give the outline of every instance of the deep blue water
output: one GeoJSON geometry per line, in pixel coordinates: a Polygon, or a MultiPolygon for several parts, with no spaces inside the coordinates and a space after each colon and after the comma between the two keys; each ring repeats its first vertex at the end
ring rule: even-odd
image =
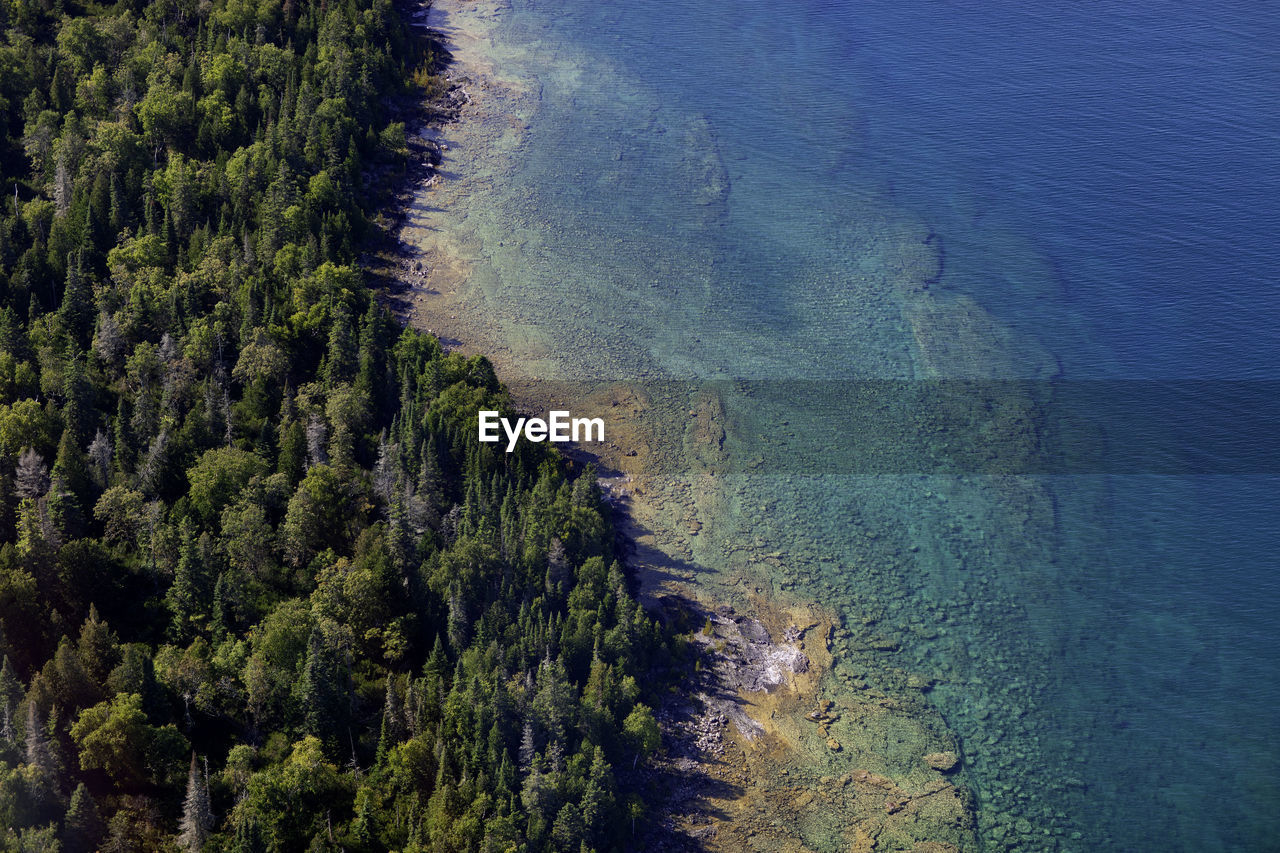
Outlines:
{"type": "Polygon", "coordinates": [[[1052,263],[1064,303],[1083,317],[1113,361],[1052,333],[1053,310],[1041,311],[1000,282],[987,279],[992,266],[981,240],[964,243],[960,270],[993,306],[1003,303],[1066,360],[1072,373],[1176,377],[1273,377],[1280,364],[1280,277],[1277,273],[1277,194],[1280,189],[1280,24],[1262,6],[1241,2],[1036,4],[907,2],[868,5],[848,18],[853,79],[868,113],[867,146],[890,174],[900,195],[964,235],[964,217],[991,221],[1030,241],[1052,263]]]}
{"type": "MultiPolygon", "coordinates": [[[[1217,380],[1280,380],[1280,20],[1266,4],[1238,2],[854,2],[516,2],[507,37],[546,57],[541,110],[505,184],[494,234],[535,234],[518,259],[494,251],[476,274],[530,303],[520,322],[541,327],[567,351],[607,342],[604,372],[626,373],[628,348],[676,373],[794,379],[917,375],[908,295],[896,287],[897,250],[932,232],[946,260],[926,299],[972,299],[1003,332],[969,325],[974,340],[993,341],[990,374],[1048,380],[1205,381],[1228,429],[1252,395],[1217,380]],[[720,163],[730,188],[723,197],[693,192],[720,163]]],[[[903,647],[917,668],[943,665],[954,677],[932,695],[963,739],[990,849],[1133,850],[1280,850],[1280,460],[1259,459],[1256,473],[1200,447],[1195,426],[1170,432],[1199,463],[1185,471],[1095,468],[1027,478],[1012,490],[996,477],[937,477],[935,472],[741,484],[742,495],[766,495],[795,584],[850,607],[872,599],[905,625],[917,608],[962,600],[950,636],[903,647]],[[849,518],[913,546],[914,563],[859,574],[849,518]]],[[[1280,424],[1241,416],[1235,442],[1270,448],[1280,424]]],[[[813,405],[781,394],[774,403],[803,426],[813,405]]],[[[738,520],[750,536],[767,538],[771,519],[738,520]]],[[[1156,428],[1183,416],[1175,407],[1149,418],[1156,428]]],[[[1116,440],[1115,424],[1100,423],[1097,441],[1116,440]]]]}

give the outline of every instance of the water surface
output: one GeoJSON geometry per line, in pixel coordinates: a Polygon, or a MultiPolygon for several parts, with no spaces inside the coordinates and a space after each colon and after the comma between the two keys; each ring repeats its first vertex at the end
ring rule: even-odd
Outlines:
{"type": "MultiPolygon", "coordinates": [[[[471,296],[531,374],[565,379],[714,380],[724,403],[726,458],[673,514],[696,513],[705,528],[671,545],[724,579],[726,596],[748,578],[837,606],[853,632],[832,677],[841,686],[913,671],[935,680],[929,696],[961,739],[985,841],[994,849],[1273,850],[1280,835],[1277,687],[1280,683],[1277,463],[1270,415],[1249,418],[1280,366],[1280,252],[1274,239],[1280,219],[1280,26],[1256,3],[1089,3],[1050,8],[1010,3],[601,3],[518,1],[498,14],[489,56],[527,91],[513,132],[465,168],[491,176],[443,214],[443,227],[468,256],[471,296]],[[854,401],[898,412],[893,431],[842,431],[830,414],[854,401]],[[1204,432],[1167,388],[1209,398],[1235,448],[1198,439],[1204,432]],[[978,381],[968,403],[916,391],[941,378],[978,381]],[[1089,400],[1126,400],[1151,417],[1091,416],[1089,400]],[[858,643],[869,631],[895,639],[899,651],[870,657],[858,643]],[[1044,463],[1055,423],[1078,454],[1044,463]]],[[[840,846],[818,832],[814,846],[840,846]]]]}

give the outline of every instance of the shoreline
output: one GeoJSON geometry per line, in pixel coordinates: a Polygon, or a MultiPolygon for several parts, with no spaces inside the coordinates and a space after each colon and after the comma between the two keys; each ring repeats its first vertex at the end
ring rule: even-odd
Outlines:
{"type": "MultiPolygon", "coordinates": [[[[659,849],[674,849],[685,843],[704,849],[873,849],[880,841],[892,849],[976,850],[976,814],[971,793],[955,783],[959,749],[936,711],[913,691],[899,696],[868,685],[846,692],[834,679],[832,649],[851,635],[835,613],[745,575],[737,579],[750,604],[745,614],[724,603],[706,582],[692,551],[661,524],[670,484],[658,482],[663,461],[685,462],[686,474],[698,467],[711,493],[725,427],[718,400],[653,401],[637,383],[601,382],[588,394],[614,415],[609,444],[596,453],[580,447],[566,454],[578,464],[595,463],[602,473],[601,484],[617,511],[616,526],[643,598],[666,619],[684,622],[709,665],[697,690],[678,695],[660,712],[667,745],[664,770],[686,780],[663,804],[653,840],[659,849]],[[914,759],[878,754],[867,745],[890,734],[930,745],[914,759]],[[762,653],[790,661],[764,682],[753,676],[762,653]],[[692,422],[679,442],[662,433],[688,407],[692,422]],[[929,766],[925,755],[951,755],[945,771],[929,766]],[[701,457],[695,465],[681,457],[691,438],[701,457]]],[[[400,248],[418,247],[418,254],[395,257],[380,276],[402,284],[394,298],[401,318],[438,336],[449,349],[485,354],[521,409],[541,409],[583,400],[557,399],[538,375],[555,361],[550,350],[541,362],[519,359],[493,318],[477,318],[466,293],[472,262],[437,222],[468,192],[467,147],[494,143],[484,117],[503,116],[519,136],[535,108],[532,88],[512,85],[479,57],[490,36],[482,26],[504,12],[501,1],[453,9],[449,3],[433,3],[428,19],[431,36],[449,48],[447,118],[413,130],[414,146],[443,156],[424,177],[416,178],[398,232],[400,248]]],[[[697,495],[681,496],[690,507],[687,540],[697,536],[702,524],[697,495]]]]}

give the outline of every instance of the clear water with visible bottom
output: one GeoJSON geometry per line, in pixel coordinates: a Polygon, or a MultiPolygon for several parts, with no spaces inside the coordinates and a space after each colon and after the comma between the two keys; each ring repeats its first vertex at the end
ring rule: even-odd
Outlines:
{"type": "MultiPolygon", "coordinates": [[[[1258,419],[1233,421],[1280,369],[1280,163],[1280,24],[1256,3],[1060,4],[878,2],[601,3],[515,0],[500,11],[489,50],[503,73],[526,82],[531,106],[490,180],[445,218],[468,247],[471,283],[518,355],[527,349],[542,376],[725,380],[726,454],[691,560],[723,574],[760,570],[752,550],[781,555],[766,579],[778,589],[816,598],[896,639],[893,666],[935,679],[930,697],[962,741],[985,844],[992,849],[1255,851],[1280,848],[1280,575],[1280,470],[1258,419]],[[1165,403],[1135,429],[1078,404],[1055,413],[1053,394],[1097,382],[1086,401],[1129,395],[1141,411],[1149,389],[1194,379],[1222,391],[1214,406],[1243,451],[1235,458],[1198,452],[1195,428],[1167,433],[1182,411],[1165,403]],[[841,428],[831,410],[855,413],[859,403],[903,410],[890,434],[841,428]],[[1055,420],[1071,416],[1074,447],[1088,460],[1041,463],[1055,420]],[[946,378],[975,381],[969,403],[914,389],[946,378]]],[[[834,676],[849,681],[869,674],[846,661],[834,676]]]]}

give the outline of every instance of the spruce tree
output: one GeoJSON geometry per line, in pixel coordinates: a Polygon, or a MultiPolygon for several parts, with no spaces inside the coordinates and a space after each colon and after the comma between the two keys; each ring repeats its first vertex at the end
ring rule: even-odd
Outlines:
{"type": "Polygon", "coordinates": [[[13,716],[22,697],[22,689],[21,684],[7,654],[0,663],[0,734],[6,742],[12,743],[15,737],[13,722],[13,716]]]}
{"type": "Polygon", "coordinates": [[[333,311],[327,352],[328,380],[330,387],[353,380],[358,364],[358,345],[349,308],[343,301],[338,301],[333,311]]]}
{"type": "Polygon", "coordinates": [[[83,499],[88,492],[91,481],[83,453],[76,444],[71,427],[69,427],[63,431],[54,465],[50,477],[50,487],[47,497],[47,507],[50,521],[61,542],[80,537],[84,526],[83,499]]]}
{"type": "Polygon", "coordinates": [[[341,691],[334,652],[318,627],[312,630],[299,687],[299,699],[303,714],[305,731],[316,736],[330,748],[336,745],[336,734],[342,730],[345,720],[342,710],[341,691]]]}
{"type": "Polygon", "coordinates": [[[57,797],[57,777],[60,763],[55,752],[54,744],[50,742],[45,726],[38,712],[37,703],[34,698],[29,698],[26,731],[25,755],[26,763],[34,772],[34,776],[31,794],[36,803],[46,803],[57,797]]]}
{"type": "Polygon", "coordinates": [[[63,842],[65,853],[90,853],[96,849],[104,833],[105,827],[97,806],[83,782],[76,787],[71,799],[70,805],[65,818],[63,836],[63,842]]]}
{"type": "Polygon", "coordinates": [[[170,635],[176,642],[187,642],[202,627],[205,620],[204,606],[206,581],[205,569],[199,557],[194,527],[188,519],[184,519],[182,524],[180,553],[172,584],[166,597],[166,604],[171,615],[170,635]]]}
{"type": "Polygon", "coordinates": [[[96,605],[91,602],[88,615],[82,626],[77,645],[77,651],[82,667],[92,683],[96,685],[105,684],[111,671],[118,662],[120,656],[119,643],[115,634],[105,622],[101,620],[96,605]]]}
{"type": "Polygon", "coordinates": [[[207,781],[198,766],[196,756],[192,753],[182,819],[179,825],[178,845],[182,850],[195,853],[201,849],[210,832],[213,822],[208,790],[207,781]]]}
{"type": "Polygon", "coordinates": [[[67,256],[67,275],[61,305],[59,311],[64,325],[78,345],[82,346],[88,343],[96,315],[92,289],[86,278],[82,264],[82,251],[67,256]]]}
{"type": "Polygon", "coordinates": [[[397,680],[392,673],[388,673],[386,679],[385,700],[375,764],[382,765],[391,749],[402,740],[405,734],[403,706],[397,680]]]}

